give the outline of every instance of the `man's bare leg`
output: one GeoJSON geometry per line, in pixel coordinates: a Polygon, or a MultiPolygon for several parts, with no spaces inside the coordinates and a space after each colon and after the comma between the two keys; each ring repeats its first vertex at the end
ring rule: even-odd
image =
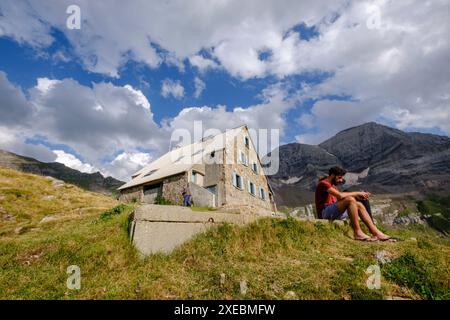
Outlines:
{"type": "Polygon", "coordinates": [[[363,232],[360,226],[359,221],[359,210],[356,199],[353,197],[345,197],[337,202],[337,207],[341,213],[347,210],[351,223],[352,228],[354,233],[354,240],[376,240],[371,238],[363,232]]]}
{"type": "Polygon", "coordinates": [[[358,208],[359,216],[364,223],[368,228],[371,233],[378,239],[383,241],[388,240],[391,238],[385,234],[378,229],[373,222],[371,218],[363,204],[359,202],[356,203],[358,208]]]}

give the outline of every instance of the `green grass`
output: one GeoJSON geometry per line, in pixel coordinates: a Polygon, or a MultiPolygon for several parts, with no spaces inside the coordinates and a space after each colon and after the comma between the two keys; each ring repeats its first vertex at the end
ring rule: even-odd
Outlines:
{"type": "Polygon", "coordinates": [[[194,206],[190,207],[192,211],[203,212],[217,211],[217,208],[210,207],[204,206],[194,206]]]}
{"type": "Polygon", "coordinates": [[[450,196],[446,197],[442,197],[430,195],[424,199],[417,202],[417,206],[419,211],[424,215],[429,215],[428,223],[434,228],[439,231],[447,235],[450,235],[450,196]]]}
{"type": "MultiPolygon", "coordinates": [[[[72,195],[81,213],[74,215],[70,210],[64,218],[45,223],[34,223],[36,214],[42,217],[41,211],[29,212],[29,228],[20,234],[6,232],[0,236],[0,299],[251,299],[284,299],[290,290],[299,299],[381,299],[387,296],[398,296],[414,299],[448,299],[450,277],[449,273],[450,253],[449,238],[425,226],[410,226],[386,231],[404,240],[397,243],[365,243],[352,240],[350,227],[326,223],[316,223],[291,219],[262,219],[242,227],[226,224],[199,235],[176,249],[170,255],[156,254],[142,259],[131,244],[127,233],[131,214],[135,205],[119,205],[113,200],[81,194],[70,188],[65,191],[69,201],[72,195]],[[368,266],[376,264],[376,250],[387,250],[394,259],[382,267],[381,290],[371,290],[366,287],[368,266]],[[66,286],[67,266],[78,265],[81,271],[81,290],[69,290],[66,286]],[[245,279],[249,290],[244,297],[240,292],[239,285],[245,279]],[[99,203],[110,203],[108,208],[100,209],[99,203]],[[221,274],[225,274],[225,282],[221,284],[221,274]],[[85,204],[78,203],[76,199],[84,199],[85,204]],[[88,211],[86,206],[96,208],[88,211]]],[[[29,188],[27,184],[7,187],[23,191],[39,208],[44,208],[44,202],[38,196],[39,188],[29,188]]],[[[11,205],[22,205],[22,197],[8,191],[0,204],[7,198],[11,205]]],[[[12,179],[25,179],[22,175],[15,175],[12,179]]],[[[46,192],[52,192],[49,186],[46,192]]]]}
{"type": "Polygon", "coordinates": [[[382,270],[385,277],[399,284],[409,288],[426,299],[450,299],[450,292],[448,286],[448,279],[444,273],[441,278],[433,269],[435,265],[427,259],[424,259],[411,252],[407,252],[388,265],[382,270]]]}
{"type": "Polygon", "coordinates": [[[226,224],[199,236],[181,246],[169,255],[158,254],[142,259],[130,243],[127,234],[129,215],[134,207],[128,206],[121,213],[109,215],[106,220],[101,214],[87,216],[76,221],[57,222],[36,232],[28,232],[13,239],[0,239],[0,298],[5,299],[209,299],[284,299],[287,291],[293,291],[300,299],[380,299],[388,295],[396,295],[414,299],[429,298],[448,298],[449,280],[448,268],[450,253],[448,240],[431,230],[422,228],[391,230],[392,234],[408,239],[398,243],[364,243],[356,242],[348,237],[348,226],[340,227],[330,224],[316,224],[288,219],[263,219],[244,227],[240,227],[226,224]],[[374,253],[383,248],[399,258],[383,268],[382,289],[370,291],[365,285],[367,277],[365,272],[368,266],[376,263],[374,253]],[[78,265],[81,270],[81,290],[67,290],[66,285],[66,268],[71,265],[78,265]],[[418,261],[427,261],[426,268],[423,264],[409,268],[409,261],[402,258],[411,252],[418,261]],[[249,288],[246,296],[240,295],[239,282],[246,279],[249,288]],[[220,285],[220,276],[223,272],[226,278],[224,285],[220,285]],[[413,235],[421,241],[407,240],[413,235]],[[418,245],[425,240],[428,246],[418,245]]]}

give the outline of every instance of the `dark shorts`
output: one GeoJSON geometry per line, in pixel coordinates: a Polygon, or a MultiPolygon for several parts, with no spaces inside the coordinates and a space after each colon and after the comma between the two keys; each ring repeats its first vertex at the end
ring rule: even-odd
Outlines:
{"type": "Polygon", "coordinates": [[[343,220],[348,219],[348,215],[347,211],[345,211],[342,213],[340,213],[336,203],[333,203],[333,204],[326,206],[322,211],[322,219],[335,220],[343,220]]]}

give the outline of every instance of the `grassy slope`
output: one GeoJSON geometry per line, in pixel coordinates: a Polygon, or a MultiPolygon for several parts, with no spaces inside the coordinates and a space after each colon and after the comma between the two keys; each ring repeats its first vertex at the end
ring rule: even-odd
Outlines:
{"type": "MultiPolygon", "coordinates": [[[[102,214],[101,206],[113,206],[115,201],[74,188],[69,188],[61,195],[67,198],[60,203],[70,210],[76,207],[84,214],[69,213],[68,217],[42,224],[35,222],[48,213],[39,197],[47,182],[40,177],[41,188],[30,181],[13,187],[28,194],[33,206],[19,197],[0,200],[0,205],[11,209],[19,205],[40,208],[32,213],[40,216],[26,221],[31,227],[20,235],[10,231],[14,223],[25,223],[21,220],[0,225],[4,233],[0,237],[0,298],[7,299],[119,299],[171,299],[175,298],[214,299],[254,298],[283,299],[288,291],[293,291],[298,299],[378,299],[390,295],[412,298],[449,298],[449,266],[450,248],[448,239],[428,228],[420,227],[390,231],[406,240],[398,243],[359,243],[348,238],[349,227],[290,220],[265,219],[244,227],[226,225],[199,236],[175,250],[171,255],[154,255],[141,260],[127,238],[128,217],[133,207],[128,207],[102,214]],[[364,273],[368,266],[375,263],[374,252],[383,249],[398,258],[383,268],[382,290],[368,290],[365,285],[368,275],[364,273]],[[66,289],[66,267],[77,264],[81,269],[81,290],[75,291],[66,289]],[[247,280],[248,292],[244,297],[240,294],[239,283],[243,280],[247,280]],[[225,283],[220,285],[221,273],[225,274],[225,283]],[[82,204],[96,209],[83,210],[82,204]],[[409,240],[414,236],[418,241],[409,240]],[[71,201],[72,191],[75,198],[71,201]]],[[[1,188],[0,195],[6,190],[2,179],[26,179],[31,176],[0,169],[1,188]]],[[[63,212],[63,208],[55,208],[55,212],[63,212]]]]}

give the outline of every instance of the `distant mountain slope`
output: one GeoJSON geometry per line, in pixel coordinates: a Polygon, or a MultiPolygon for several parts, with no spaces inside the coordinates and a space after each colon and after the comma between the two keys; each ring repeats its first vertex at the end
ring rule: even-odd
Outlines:
{"type": "Polygon", "coordinates": [[[9,168],[25,172],[46,176],[50,176],[68,183],[76,185],[84,189],[101,193],[108,194],[114,193],[117,188],[125,182],[110,177],[104,178],[101,173],[98,172],[90,174],[81,172],[70,168],[60,163],[55,162],[51,163],[44,163],[32,158],[22,156],[6,151],[0,150],[0,166],[9,168]]]}
{"type": "Polygon", "coordinates": [[[275,175],[270,177],[279,204],[294,205],[312,201],[313,192],[319,177],[327,173],[328,168],[334,165],[340,165],[348,170],[347,180],[354,186],[376,192],[403,192],[412,191],[444,193],[449,193],[450,181],[450,138],[431,134],[415,133],[409,133],[372,122],[344,130],[327,140],[316,146],[294,143],[284,145],[279,147],[280,165],[279,172],[275,175]]]}

